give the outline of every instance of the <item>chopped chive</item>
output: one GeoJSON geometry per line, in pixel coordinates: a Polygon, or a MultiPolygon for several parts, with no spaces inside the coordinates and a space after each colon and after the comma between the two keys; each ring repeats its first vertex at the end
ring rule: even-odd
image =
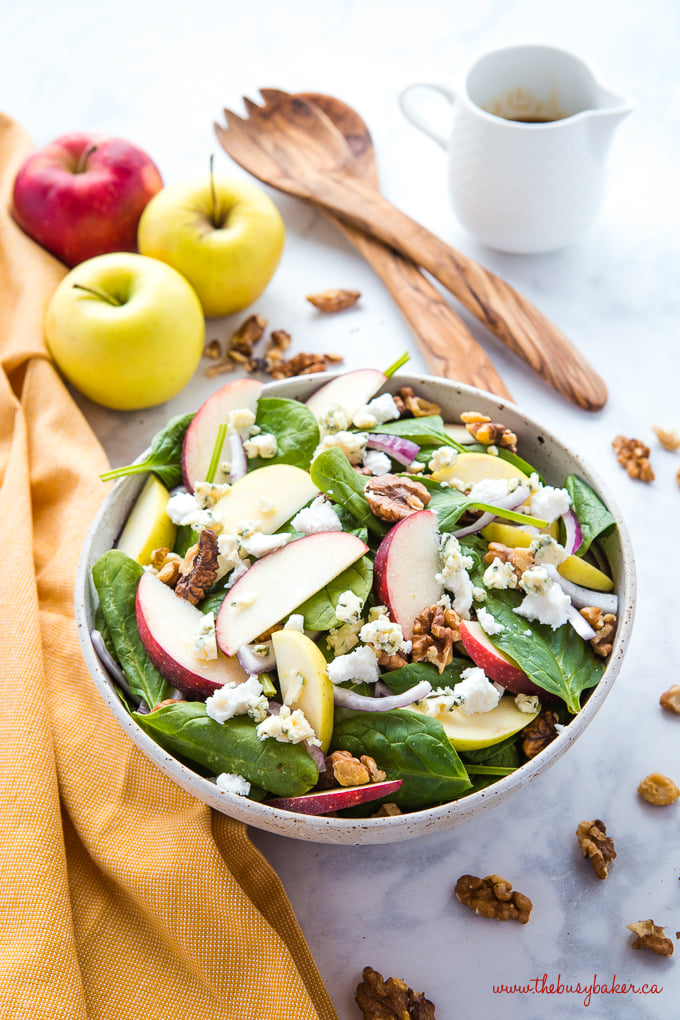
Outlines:
{"type": "Polygon", "coordinates": [[[516,767],[504,767],[489,765],[475,765],[466,763],[465,766],[467,772],[471,775],[477,774],[484,775],[494,775],[503,776],[511,774],[516,771],[516,767]]]}
{"type": "Polygon", "coordinates": [[[211,459],[207,472],[205,481],[213,484],[218,467],[227,430],[227,424],[224,423],[219,425],[216,440],[211,459]]]}
{"type": "Polygon", "coordinates": [[[406,351],[402,356],[383,372],[387,378],[389,378],[393,375],[405,364],[410,360],[410,354],[406,351]]]}

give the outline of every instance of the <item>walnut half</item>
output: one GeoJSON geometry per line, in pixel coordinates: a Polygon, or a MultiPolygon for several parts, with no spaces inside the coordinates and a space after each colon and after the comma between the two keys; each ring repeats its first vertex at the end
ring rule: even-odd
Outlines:
{"type": "Polygon", "coordinates": [[[649,460],[650,452],[649,447],[637,439],[625,437],[619,434],[612,442],[612,446],[616,454],[618,462],[624,467],[631,478],[645,482],[652,482],[655,476],[649,460]]]}
{"type": "Polygon", "coordinates": [[[460,639],[460,616],[453,608],[447,608],[440,604],[434,604],[421,612],[414,620],[412,638],[412,662],[430,662],[437,666],[440,676],[453,659],[453,644],[460,639]]]}
{"type": "Polygon", "coordinates": [[[680,796],[680,791],[674,781],[661,773],[655,772],[644,778],[638,786],[638,792],[643,799],[654,806],[666,806],[675,802],[680,796]]]}
{"type": "Polygon", "coordinates": [[[465,905],[481,916],[501,920],[517,920],[523,924],[528,923],[533,906],[530,899],[517,891],[513,891],[511,883],[497,875],[488,876],[484,879],[470,875],[463,875],[458,879],[455,889],[455,896],[465,905]]]}
{"type": "Polygon", "coordinates": [[[645,921],[636,922],[626,926],[637,936],[632,944],[632,948],[637,950],[646,949],[665,957],[673,955],[674,949],[672,941],[665,936],[665,928],[657,926],[649,919],[645,921]]]}
{"type": "Polygon", "coordinates": [[[608,867],[610,863],[616,856],[613,839],[607,835],[605,823],[598,819],[591,821],[584,821],[579,824],[576,835],[584,857],[588,857],[597,877],[604,880],[608,874],[608,867]]]}
{"type": "Polygon", "coordinates": [[[179,577],[174,591],[177,595],[195,605],[205,596],[214,583],[218,573],[218,544],[217,535],[209,529],[204,529],[200,534],[199,542],[189,550],[179,571],[179,577]]]}
{"type": "Polygon", "coordinates": [[[549,709],[543,709],[538,716],[529,723],[522,731],[523,736],[522,749],[527,758],[531,759],[551,743],[557,736],[556,725],[559,717],[555,712],[549,709]]]}
{"type": "Polygon", "coordinates": [[[381,974],[370,967],[365,967],[362,972],[362,980],[356,988],[355,1000],[363,1015],[364,1020],[435,1020],[434,1004],[421,993],[414,993],[403,980],[393,977],[384,980],[381,974]]]}
{"type": "Polygon", "coordinates": [[[365,485],[364,494],[374,516],[389,522],[395,522],[425,508],[431,499],[430,493],[422,483],[412,479],[392,474],[384,474],[373,478],[365,485]]]}

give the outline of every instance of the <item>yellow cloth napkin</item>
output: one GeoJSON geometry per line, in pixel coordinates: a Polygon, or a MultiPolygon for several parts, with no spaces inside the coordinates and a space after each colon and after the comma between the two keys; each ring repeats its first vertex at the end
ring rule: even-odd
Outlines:
{"type": "Polygon", "coordinates": [[[106,491],[97,474],[106,468],[105,456],[46,354],[42,329],[44,308],[65,269],[18,230],[9,213],[13,177],[31,147],[21,128],[0,113],[0,509],[0,1017],[16,1020],[332,1020],[336,1017],[279,879],[249,840],[244,826],[209,809],[170,782],[136,750],[100,701],[80,656],[73,611],[74,576],[85,532],[106,491]]]}

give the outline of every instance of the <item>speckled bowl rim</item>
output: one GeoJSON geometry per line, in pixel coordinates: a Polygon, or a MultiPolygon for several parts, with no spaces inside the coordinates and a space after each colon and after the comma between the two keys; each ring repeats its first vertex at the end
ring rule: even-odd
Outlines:
{"type": "MultiPolygon", "coordinates": [[[[168,777],[200,801],[233,818],[271,833],[321,843],[355,845],[402,841],[454,828],[501,802],[535,780],[570,748],[603,705],[621,668],[630,637],[634,615],[636,584],[634,559],[629,534],[616,503],[592,468],[540,422],[511,402],[479,389],[431,376],[400,373],[387,382],[382,391],[395,391],[405,384],[442,405],[445,420],[451,420],[465,409],[480,410],[505,423],[519,434],[521,453],[556,485],[572,470],[585,479],[598,493],[616,519],[620,554],[613,566],[619,603],[619,624],[613,650],[602,678],[581,711],[549,746],[515,772],[481,791],[442,805],[393,817],[358,819],[308,816],[277,809],[217,789],[213,782],[195,773],[154,742],[129,715],[95,652],[90,637],[97,598],[91,580],[91,568],[96,559],[112,545],[146,476],[134,476],[119,480],[108,495],[90,527],[82,551],[76,578],[76,619],[83,656],[94,683],[105,704],[135,745],[168,777]],[[569,462],[560,479],[544,465],[553,457],[569,462]]],[[[263,394],[304,399],[338,373],[326,373],[265,384],[263,394]]]]}

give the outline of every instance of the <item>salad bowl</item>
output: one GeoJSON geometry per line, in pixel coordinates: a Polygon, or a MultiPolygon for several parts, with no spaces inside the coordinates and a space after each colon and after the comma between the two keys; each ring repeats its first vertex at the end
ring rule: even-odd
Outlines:
{"type": "MultiPolygon", "coordinates": [[[[404,386],[439,406],[444,422],[459,423],[461,413],[472,410],[504,424],[517,435],[519,455],[553,486],[560,487],[568,476],[577,475],[594,491],[615,520],[607,541],[607,554],[618,602],[616,634],[599,682],[584,692],[581,706],[546,747],[515,770],[484,787],[445,803],[384,817],[349,817],[309,815],[252,799],[218,788],[213,779],[202,775],[152,739],[128,709],[92,641],[98,597],[92,579],[92,568],[99,558],[114,547],[146,480],[143,473],[121,478],[107,496],[86,537],[78,571],[76,590],[76,618],[83,655],[94,685],[107,706],[130,739],[157,768],[186,791],[218,811],[260,829],[290,837],[317,842],[355,845],[402,841],[453,828],[529,786],[570,748],[600,709],[621,668],[631,630],[635,600],[635,571],[630,539],[618,508],[590,467],[543,424],[513,404],[473,387],[423,375],[399,373],[386,381],[381,392],[397,393],[404,386]]],[[[336,377],[337,373],[326,373],[265,384],[262,396],[307,401],[318,389],[336,377]]]]}

